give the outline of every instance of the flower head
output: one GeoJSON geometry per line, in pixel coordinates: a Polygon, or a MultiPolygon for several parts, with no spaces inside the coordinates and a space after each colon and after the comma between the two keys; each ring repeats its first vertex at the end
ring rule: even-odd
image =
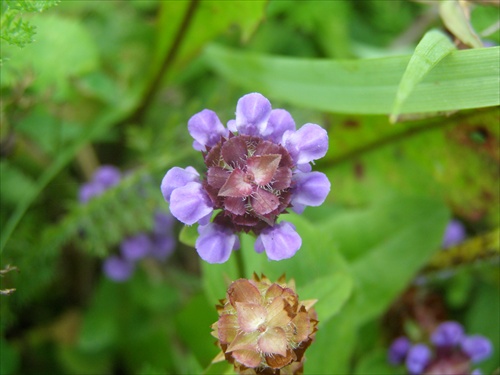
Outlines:
{"type": "Polygon", "coordinates": [[[388,352],[388,359],[391,364],[398,365],[404,362],[409,373],[417,375],[423,374],[430,375],[457,374],[481,374],[477,370],[471,371],[471,364],[476,363],[485,359],[491,355],[492,351],[492,347],[491,343],[487,338],[478,335],[466,336],[462,325],[454,321],[448,321],[442,323],[435,329],[430,338],[431,346],[421,343],[417,343],[412,346],[409,340],[404,336],[394,340],[388,352]]]}
{"type": "Polygon", "coordinates": [[[212,325],[213,330],[212,335],[218,339],[218,343],[227,361],[233,364],[237,372],[248,374],[298,374],[302,371],[305,351],[312,342],[316,331],[317,317],[313,305],[315,301],[299,301],[293,281],[286,285],[284,277],[280,278],[277,283],[272,283],[263,275],[260,279],[255,273],[252,280],[240,279],[233,282],[228,288],[226,297],[217,308],[219,316],[218,321],[212,325]]]}
{"type": "Polygon", "coordinates": [[[323,173],[311,171],[311,162],[324,156],[328,147],[328,137],[326,131],[316,124],[307,124],[297,130],[290,114],[282,109],[272,109],[270,102],[262,94],[252,93],[239,99],[236,109],[236,118],[228,122],[227,128],[223,126],[214,111],[204,110],[194,115],[188,122],[188,129],[194,140],[193,147],[202,153],[206,170],[202,176],[192,167],[183,168],[175,167],[167,172],[161,184],[161,189],[173,215],[187,225],[198,224],[209,227],[200,230],[200,237],[196,245],[197,251],[203,259],[211,263],[225,262],[238,244],[235,235],[240,232],[253,233],[258,236],[256,247],[257,252],[265,251],[270,259],[279,260],[291,257],[300,247],[301,241],[293,226],[283,222],[277,224],[278,217],[289,209],[301,213],[306,206],[317,206],[323,203],[330,190],[330,183],[323,173]],[[280,248],[274,243],[272,239],[279,239],[280,248]],[[217,214],[210,223],[214,210],[217,214]]]}
{"type": "Polygon", "coordinates": [[[453,218],[447,225],[443,239],[442,246],[445,249],[457,245],[465,240],[466,236],[465,226],[459,221],[453,218]]]}
{"type": "Polygon", "coordinates": [[[96,169],[92,177],[91,181],[84,184],[80,187],[79,194],[79,201],[83,204],[88,202],[92,198],[100,195],[112,187],[116,185],[120,182],[121,178],[121,173],[119,169],[111,165],[103,165],[96,169]]]}

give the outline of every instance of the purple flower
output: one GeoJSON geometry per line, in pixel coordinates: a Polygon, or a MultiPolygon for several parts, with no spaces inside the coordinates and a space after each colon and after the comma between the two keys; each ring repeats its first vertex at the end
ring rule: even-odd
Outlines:
{"type": "Polygon", "coordinates": [[[448,321],[440,324],[432,334],[431,338],[431,342],[438,347],[452,347],[459,344],[462,339],[464,335],[464,330],[461,324],[457,322],[452,321],[448,321]]]}
{"type": "Polygon", "coordinates": [[[94,172],[93,179],[94,182],[101,185],[106,189],[116,185],[120,182],[121,178],[121,174],[119,169],[113,166],[109,165],[103,165],[94,172]]]}
{"type": "Polygon", "coordinates": [[[152,246],[151,239],[145,234],[139,234],[123,241],[120,246],[122,255],[126,259],[130,261],[135,261],[140,259],[148,255],[152,246]]]}
{"type": "Polygon", "coordinates": [[[411,346],[410,340],[406,336],[401,336],[394,340],[391,345],[388,352],[388,362],[394,365],[399,365],[403,363],[408,352],[411,346]]]}
{"type": "Polygon", "coordinates": [[[461,347],[463,351],[467,354],[473,363],[479,362],[487,358],[491,355],[492,351],[492,345],[489,339],[483,336],[477,335],[472,335],[464,338],[461,343],[461,347]]]}
{"type": "Polygon", "coordinates": [[[103,270],[106,276],[110,279],[117,282],[121,282],[125,281],[129,279],[134,269],[134,263],[115,255],[109,257],[104,261],[103,266],[103,270]]]}
{"type": "Polygon", "coordinates": [[[465,240],[466,236],[465,228],[461,222],[457,220],[453,219],[448,224],[446,228],[442,244],[442,247],[446,249],[446,248],[454,246],[460,243],[465,240]]]}
{"type": "Polygon", "coordinates": [[[174,167],[167,172],[161,184],[161,190],[166,201],[170,203],[170,210],[175,217],[185,224],[190,225],[197,223],[202,226],[196,248],[202,258],[211,263],[226,262],[236,243],[236,234],[240,232],[251,232],[258,236],[256,243],[256,252],[266,251],[269,259],[278,260],[292,257],[301,245],[301,239],[292,225],[284,222],[276,225],[278,216],[290,209],[300,213],[307,206],[317,206],[323,203],[330,190],[330,183],[325,175],[319,172],[311,172],[310,163],[324,156],[328,148],[328,135],[319,125],[307,124],[297,130],[290,114],[282,109],[273,109],[268,99],[257,92],[240,97],[236,107],[236,118],[228,122],[227,129],[223,126],[216,114],[209,110],[204,110],[193,116],[188,123],[188,129],[194,140],[193,147],[202,152],[206,169],[203,178],[191,166],[185,169],[174,167]],[[217,213],[211,225],[207,225],[215,209],[217,213]]]}
{"type": "Polygon", "coordinates": [[[409,349],[406,359],[406,366],[410,374],[421,374],[431,359],[432,354],[430,349],[424,344],[416,344],[409,349]]]}
{"type": "Polygon", "coordinates": [[[479,369],[474,369],[471,373],[471,375],[483,375],[482,371],[479,369]]]}
{"type": "Polygon", "coordinates": [[[121,178],[121,174],[118,168],[110,165],[105,165],[98,168],[94,173],[90,182],[84,184],[80,187],[79,194],[79,199],[80,203],[85,204],[92,198],[96,196],[100,196],[102,194],[108,189],[116,185],[120,182],[121,178]]]}

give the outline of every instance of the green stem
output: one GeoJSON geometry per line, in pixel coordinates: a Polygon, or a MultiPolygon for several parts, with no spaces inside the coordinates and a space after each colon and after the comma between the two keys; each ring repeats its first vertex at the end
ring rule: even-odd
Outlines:
{"type": "Polygon", "coordinates": [[[239,278],[246,278],[245,273],[245,269],[243,255],[242,251],[244,250],[240,249],[236,251],[234,251],[234,255],[236,259],[237,273],[239,278]]]}

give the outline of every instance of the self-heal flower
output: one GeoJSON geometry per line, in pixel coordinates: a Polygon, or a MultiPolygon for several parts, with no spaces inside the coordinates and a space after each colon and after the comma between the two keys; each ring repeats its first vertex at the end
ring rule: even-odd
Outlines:
{"type": "Polygon", "coordinates": [[[317,318],[313,305],[316,300],[299,301],[293,280],[287,284],[284,277],[280,278],[277,283],[272,283],[263,275],[260,279],[255,273],[252,280],[242,279],[237,280],[229,286],[226,297],[217,307],[219,318],[217,322],[212,325],[213,330],[212,335],[217,338],[218,344],[222,351],[223,356],[217,357],[214,361],[225,359],[234,365],[236,371],[243,374],[301,374],[303,369],[304,353],[313,340],[316,332],[317,318]]]}
{"type": "Polygon", "coordinates": [[[316,124],[307,124],[297,130],[290,114],[282,109],[272,109],[270,102],[259,93],[251,93],[239,99],[236,109],[236,117],[224,127],[214,111],[204,110],[194,115],[188,122],[188,129],[194,140],[193,147],[202,153],[206,169],[201,175],[192,167],[183,168],[175,167],[168,171],[162,181],[161,188],[165,200],[170,203],[170,210],[175,217],[187,225],[200,224],[200,236],[195,246],[201,258],[211,263],[224,263],[239,245],[237,238],[239,232],[252,233],[258,236],[255,247],[256,252],[265,251],[270,260],[279,260],[292,257],[301,246],[301,240],[293,225],[283,222],[277,223],[278,216],[290,209],[300,214],[306,206],[319,206],[324,202],[330,190],[330,183],[323,173],[311,171],[311,163],[325,155],[328,147],[328,137],[326,131],[316,124]]]}

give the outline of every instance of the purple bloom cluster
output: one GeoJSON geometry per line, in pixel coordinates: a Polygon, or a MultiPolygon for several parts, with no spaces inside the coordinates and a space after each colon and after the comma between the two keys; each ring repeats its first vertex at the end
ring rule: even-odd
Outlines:
{"type": "Polygon", "coordinates": [[[466,233],[464,225],[459,221],[453,218],[448,224],[446,228],[445,233],[443,238],[442,247],[444,249],[457,245],[464,241],[466,237],[466,233]]]}
{"type": "Polygon", "coordinates": [[[120,244],[120,255],[112,255],[105,260],[103,266],[103,270],[106,276],[115,281],[120,282],[125,281],[130,278],[135,268],[136,263],[145,257],[149,257],[163,261],[171,254],[175,247],[173,228],[175,221],[174,217],[169,213],[157,211],[154,216],[155,224],[152,233],[141,233],[126,239],[120,244]]]}
{"type": "MultiPolygon", "coordinates": [[[[114,281],[121,282],[127,280],[132,274],[135,268],[136,262],[145,257],[151,257],[163,261],[171,254],[175,247],[175,243],[173,229],[175,223],[175,219],[170,213],[157,211],[154,215],[154,227],[151,233],[141,233],[123,240],[120,246],[120,255],[113,255],[108,257],[103,264],[103,270],[106,276],[114,281]]],[[[91,181],[82,185],[79,191],[79,199],[80,203],[85,204],[91,199],[102,194],[107,190],[118,184],[121,181],[122,175],[119,169],[110,165],[105,165],[98,168],[94,173],[91,181]]]]}
{"type": "Polygon", "coordinates": [[[301,239],[292,224],[282,221],[277,224],[277,217],[288,209],[301,213],[306,206],[317,206],[322,204],[330,191],[330,183],[323,173],[311,171],[311,163],[325,155],[328,148],[328,137],[326,131],[318,125],[309,123],[297,130],[292,116],[284,109],[273,109],[268,99],[256,92],[241,97],[237,103],[235,119],[229,121],[226,129],[214,111],[206,109],[194,115],[188,122],[188,130],[194,139],[193,147],[203,155],[206,171],[202,177],[193,167],[182,168],[174,167],[167,172],[161,184],[161,191],[174,216],[186,225],[199,224],[199,237],[196,242],[196,249],[201,258],[210,263],[222,263],[228,260],[232,251],[239,248],[238,232],[253,233],[258,236],[254,247],[257,252],[265,252],[270,260],[279,260],[292,257],[301,246],[301,239]]]}
{"type": "Polygon", "coordinates": [[[430,338],[430,342],[431,346],[421,343],[412,344],[408,338],[403,336],[398,338],[393,341],[388,351],[388,361],[394,365],[399,365],[404,363],[409,374],[415,375],[422,374],[465,374],[478,375],[481,373],[478,369],[471,371],[470,366],[487,358],[492,354],[492,346],[490,341],[486,338],[482,336],[476,335],[469,336],[465,335],[462,325],[453,321],[448,321],[440,324],[432,334],[430,338]]]}
{"type": "Polygon", "coordinates": [[[109,165],[103,165],[97,169],[94,173],[91,181],[82,185],[79,191],[79,199],[80,203],[86,203],[93,197],[101,195],[103,192],[119,183],[122,177],[121,173],[119,169],[113,166],[109,165]]]}

